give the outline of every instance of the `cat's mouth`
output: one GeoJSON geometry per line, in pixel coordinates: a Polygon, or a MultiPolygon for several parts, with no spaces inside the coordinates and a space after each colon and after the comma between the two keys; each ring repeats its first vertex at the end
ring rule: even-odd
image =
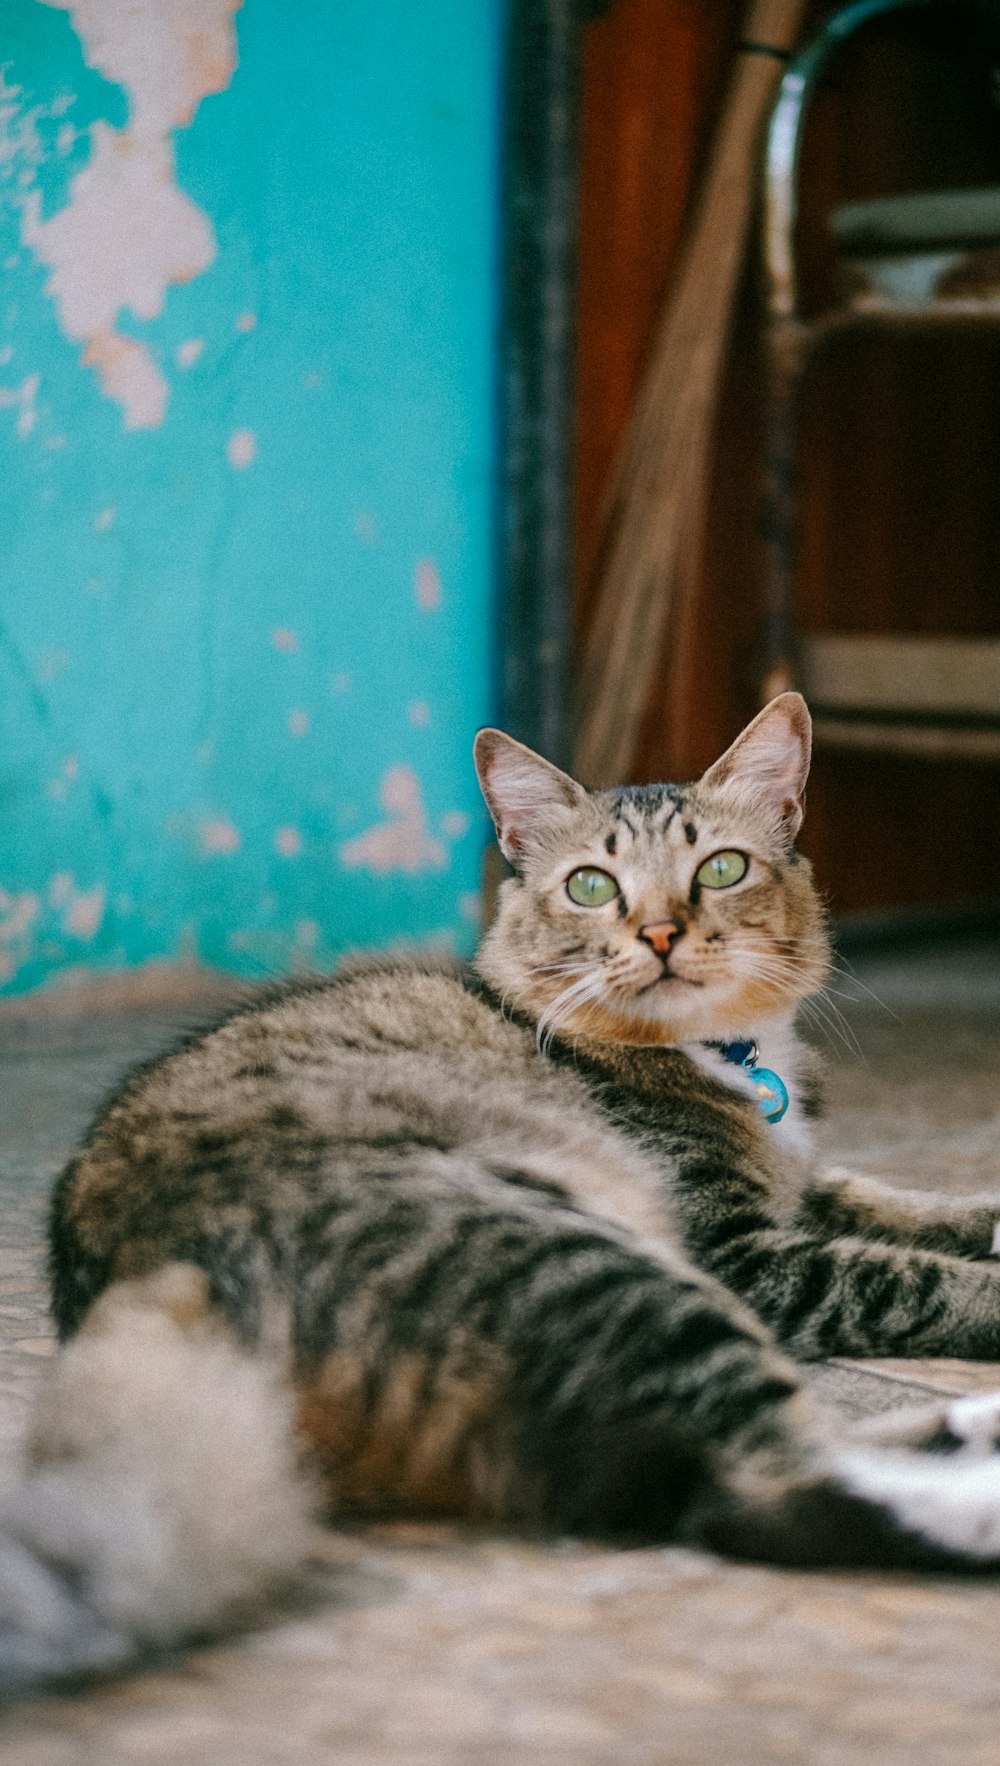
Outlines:
{"type": "Polygon", "coordinates": [[[637,997],[642,997],[664,984],[677,983],[699,988],[705,985],[703,981],[679,975],[676,971],[664,967],[663,972],[648,983],[637,990],[637,997]]]}

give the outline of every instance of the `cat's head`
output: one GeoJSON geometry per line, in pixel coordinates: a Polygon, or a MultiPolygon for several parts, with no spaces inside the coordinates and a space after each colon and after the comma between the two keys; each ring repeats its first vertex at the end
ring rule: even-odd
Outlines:
{"type": "Polygon", "coordinates": [[[502,850],[516,874],[501,886],[497,917],[480,951],[478,967],[505,999],[538,1020],[539,1035],[656,1044],[739,1036],[822,987],[830,964],[822,911],[807,864],[792,845],[802,820],[811,733],[808,711],[800,695],[787,692],[771,702],[697,783],[590,791],[503,732],[483,729],[476,738],[476,767],[502,850]]]}

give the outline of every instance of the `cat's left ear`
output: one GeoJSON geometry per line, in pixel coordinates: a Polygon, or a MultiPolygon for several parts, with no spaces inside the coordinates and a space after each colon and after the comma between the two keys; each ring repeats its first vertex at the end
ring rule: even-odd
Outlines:
{"type": "Polygon", "coordinates": [[[496,827],[498,842],[505,857],[516,869],[525,853],[549,827],[553,810],[573,807],[584,800],[586,793],[574,780],[530,749],[499,730],[488,728],[480,731],[475,739],[474,754],[479,783],[496,827]]]}
{"type": "Polygon", "coordinates": [[[789,843],[796,837],[803,818],[805,803],[805,786],[811,757],[811,719],[805,702],[799,693],[787,692],[770,701],[719,760],[705,773],[702,783],[711,787],[738,786],[749,798],[759,800],[778,821],[789,843]]]}

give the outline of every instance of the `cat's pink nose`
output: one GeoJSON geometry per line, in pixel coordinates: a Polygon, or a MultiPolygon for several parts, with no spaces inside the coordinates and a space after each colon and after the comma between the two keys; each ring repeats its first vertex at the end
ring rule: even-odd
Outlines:
{"type": "Polygon", "coordinates": [[[680,935],[681,929],[676,923],[668,921],[644,925],[639,928],[638,937],[648,944],[653,951],[662,956],[668,955],[674,943],[680,935]]]}

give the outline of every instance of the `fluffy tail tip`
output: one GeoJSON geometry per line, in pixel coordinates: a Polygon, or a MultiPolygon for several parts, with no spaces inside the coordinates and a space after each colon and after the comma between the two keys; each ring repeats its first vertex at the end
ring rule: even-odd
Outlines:
{"type": "Polygon", "coordinates": [[[210,1310],[204,1276],[187,1266],[176,1266],[147,1280],[117,1284],[94,1306],[81,1332],[58,1356],[32,1422],[27,1475],[0,1503],[0,1694],[9,1697],[46,1682],[116,1669],[155,1651],[251,1622],[293,1583],[312,1539],[313,1492],[302,1473],[294,1443],[291,1388],[274,1357],[252,1355],[237,1344],[210,1310]]]}

